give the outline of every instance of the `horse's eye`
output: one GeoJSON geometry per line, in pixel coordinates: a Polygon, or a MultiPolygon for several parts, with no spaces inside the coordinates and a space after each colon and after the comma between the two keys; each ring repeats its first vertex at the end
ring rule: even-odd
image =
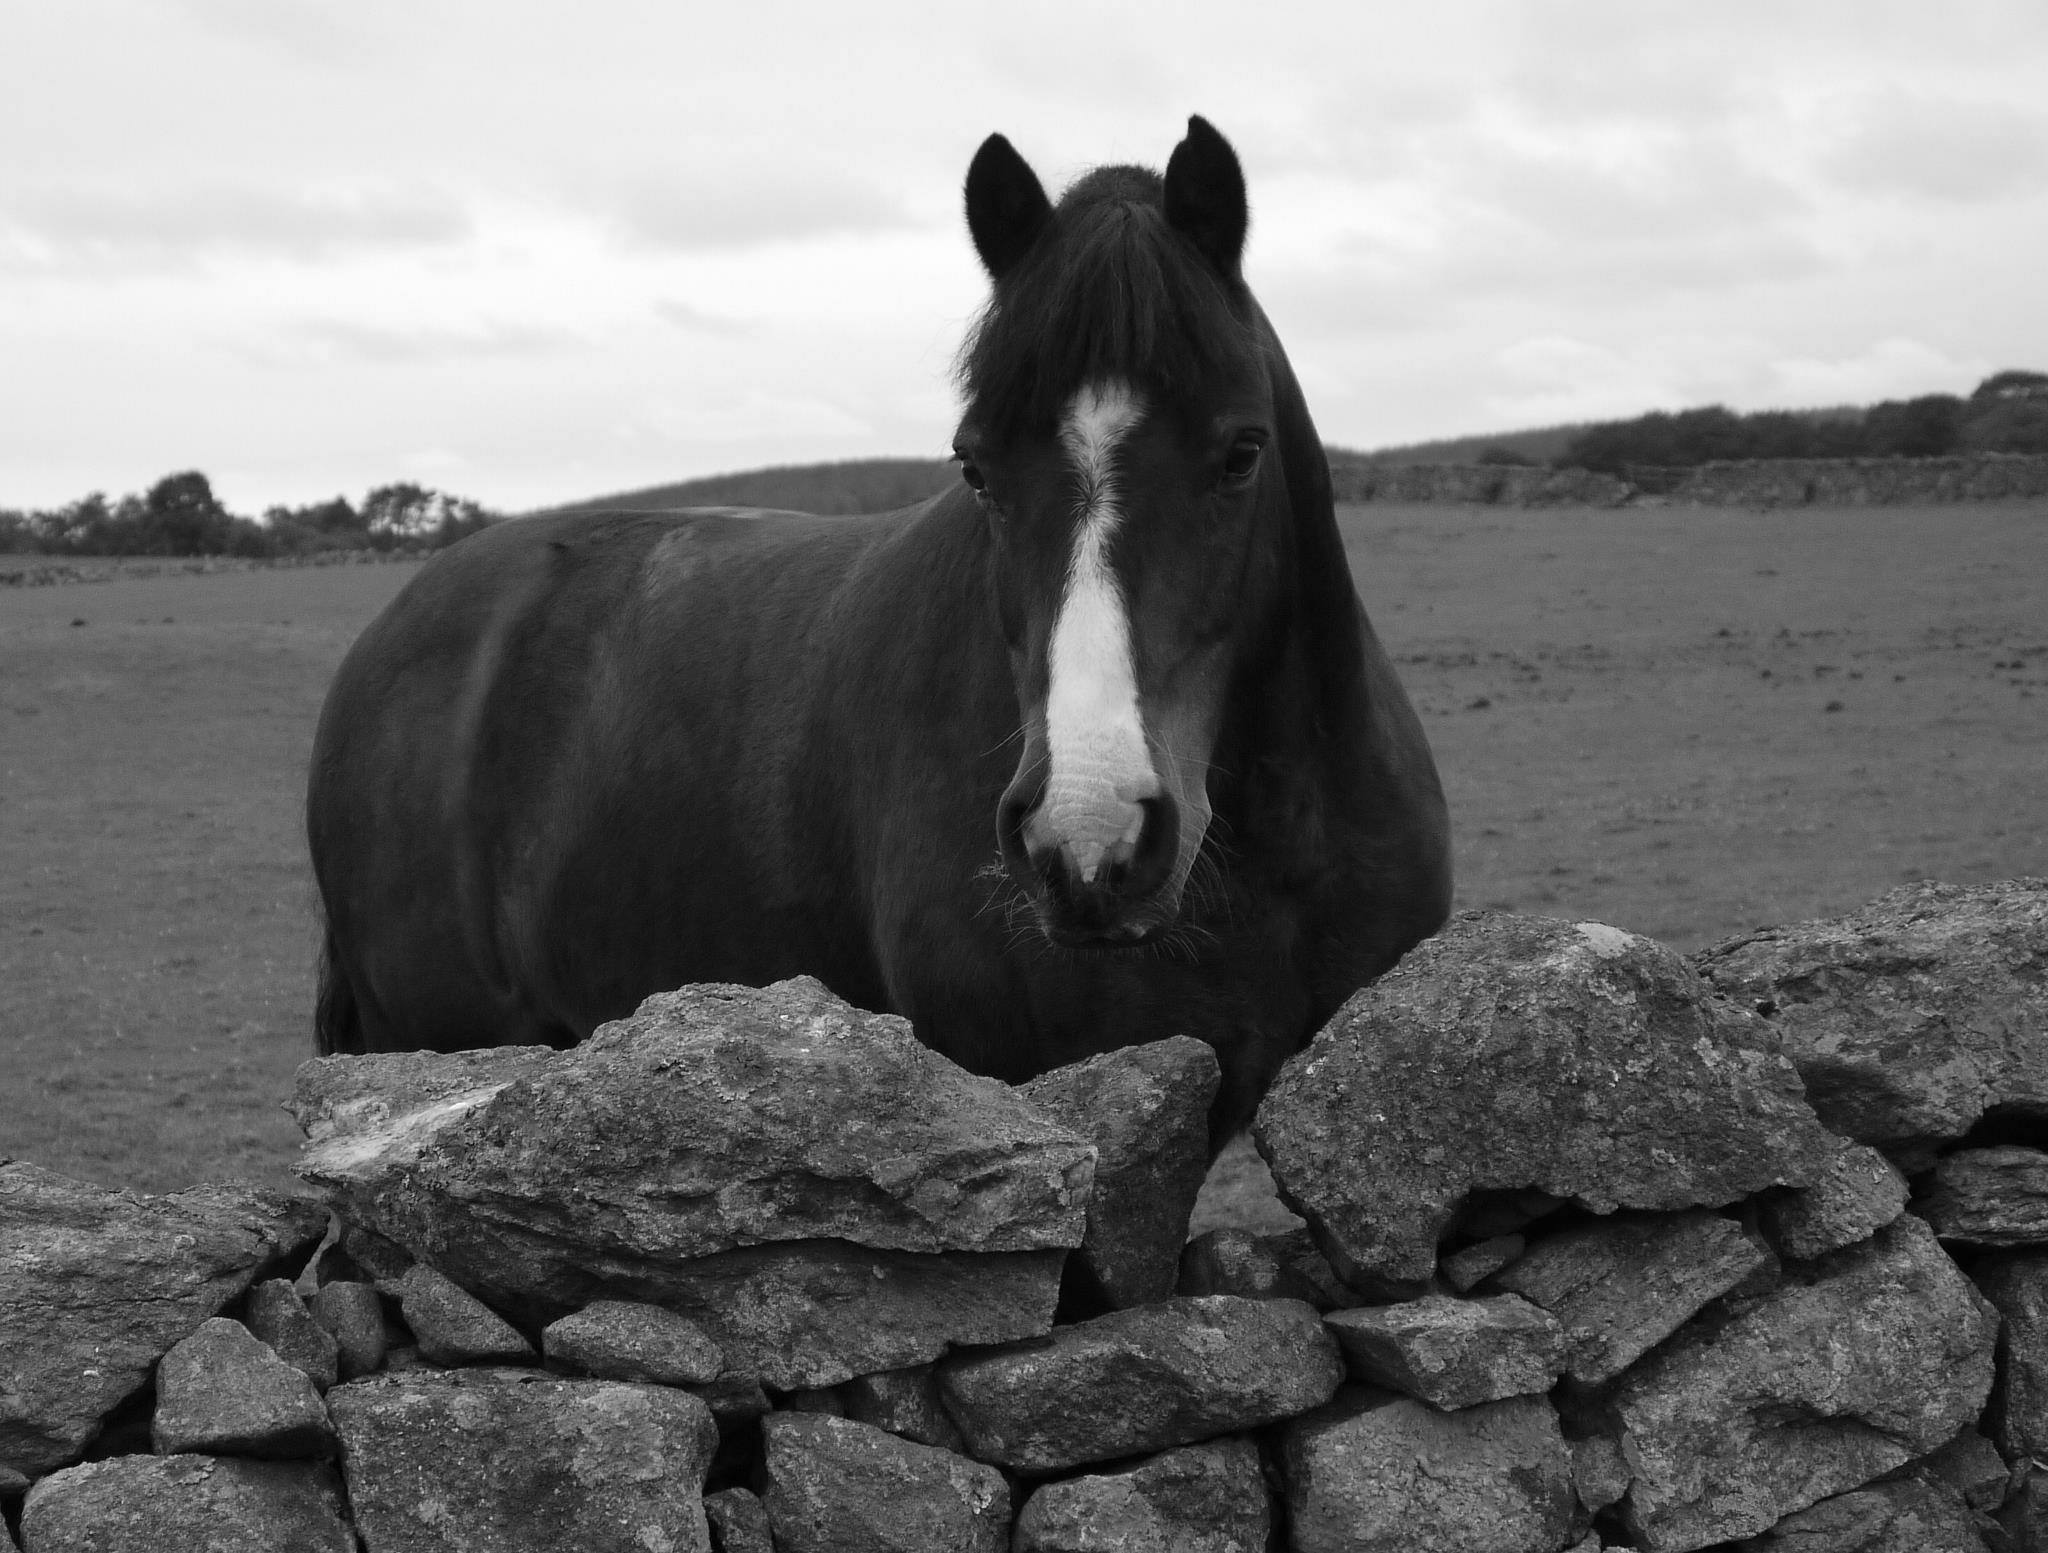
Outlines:
{"type": "Polygon", "coordinates": [[[1224,479],[1226,484],[1239,485],[1249,480],[1256,471],[1264,445],[1263,438],[1250,434],[1242,434],[1233,441],[1226,455],[1224,466],[1224,479]]]}
{"type": "Polygon", "coordinates": [[[985,494],[987,489],[986,479],[978,465],[970,461],[963,460],[961,466],[961,474],[964,482],[977,493],[985,494]]]}

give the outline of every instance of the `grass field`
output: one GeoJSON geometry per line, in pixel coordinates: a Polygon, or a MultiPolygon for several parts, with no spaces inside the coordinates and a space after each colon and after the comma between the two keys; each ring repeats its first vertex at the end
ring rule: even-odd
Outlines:
{"type": "MultiPolygon", "coordinates": [[[[1837,912],[1911,877],[1971,880],[2048,870],[2048,503],[1905,509],[1527,511],[1491,508],[1369,506],[1342,514],[1361,591],[1425,716],[1454,807],[1460,903],[1607,920],[1689,949],[1759,924],[1837,912]]],[[[315,921],[299,823],[306,755],[325,684],[350,640],[416,569],[397,565],[141,577],[61,587],[0,588],[0,1153],[107,1183],[163,1190],[235,1174],[282,1182],[298,1137],[278,1106],[308,1045],[315,921]]]]}

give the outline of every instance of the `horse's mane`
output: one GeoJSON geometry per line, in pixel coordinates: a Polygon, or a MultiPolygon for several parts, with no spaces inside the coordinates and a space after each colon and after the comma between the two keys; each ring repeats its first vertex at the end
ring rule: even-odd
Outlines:
{"type": "Polygon", "coordinates": [[[1068,188],[1039,239],[1009,273],[1002,277],[962,345],[955,371],[966,396],[966,419],[998,437],[1051,431],[1077,388],[1116,376],[1164,400],[1213,374],[1252,347],[1247,300],[1165,221],[1160,175],[1136,166],[1107,166],[1092,171],[1068,188]]]}

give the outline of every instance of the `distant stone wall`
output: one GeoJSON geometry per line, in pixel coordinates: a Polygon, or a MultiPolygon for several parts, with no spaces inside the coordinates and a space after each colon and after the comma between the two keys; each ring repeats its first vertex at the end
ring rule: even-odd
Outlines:
{"type": "Polygon", "coordinates": [[[310,1140],[299,1169],[325,1203],[224,1186],[140,1199],[0,1159],[0,1553],[127,1547],[335,1553],[845,1553],[1081,1553],[1101,1549],[1588,1553],[2040,1553],[2048,1534],[2048,879],[1907,887],[1845,918],[1758,931],[1691,957],[1602,923],[1466,912],[1347,1005],[1275,1081],[1252,1131],[1301,1227],[1275,1235],[1219,1227],[1186,1239],[1220,1070],[1209,1048],[1182,1037],[1096,1057],[1014,1089],[955,1069],[895,1018],[853,1010],[811,980],[663,993],[580,1048],[330,1057],[303,1066],[293,1109],[310,1140]]]}
{"type": "Polygon", "coordinates": [[[1676,505],[1731,506],[1835,505],[1843,506],[1906,505],[2048,496],[2048,456],[1982,453],[1941,457],[1726,461],[1704,464],[1686,474],[1672,491],[1669,500],[1676,505]]]}
{"type": "Polygon", "coordinates": [[[1629,499],[1633,488],[1613,476],[1577,469],[1559,470],[1535,466],[1428,464],[1401,465],[1340,462],[1331,469],[1335,499],[1340,502],[1436,502],[1528,506],[1619,506],[1629,499]]]}

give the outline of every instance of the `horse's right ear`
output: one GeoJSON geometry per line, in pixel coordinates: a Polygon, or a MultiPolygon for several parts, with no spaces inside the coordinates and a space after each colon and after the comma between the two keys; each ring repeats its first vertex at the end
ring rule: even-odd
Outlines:
{"type": "Polygon", "coordinates": [[[1052,207],[1037,176],[1002,134],[992,134],[981,144],[969,167],[965,188],[966,213],[970,232],[978,253],[992,280],[1000,281],[1028,251],[1052,216],[1052,207]]]}

